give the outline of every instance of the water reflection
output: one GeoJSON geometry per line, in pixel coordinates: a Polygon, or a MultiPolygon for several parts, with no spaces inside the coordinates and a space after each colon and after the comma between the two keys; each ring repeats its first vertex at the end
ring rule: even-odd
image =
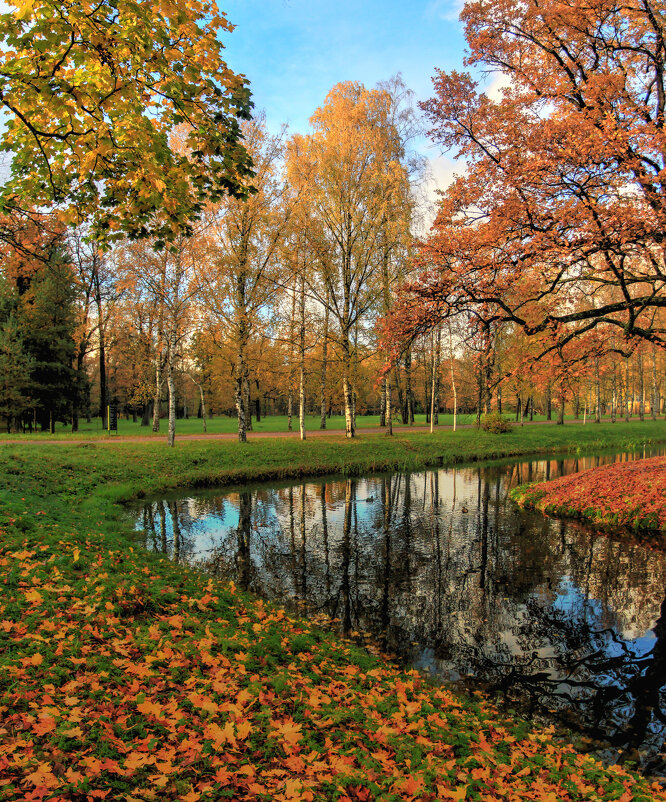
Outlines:
{"type": "Polygon", "coordinates": [[[607,741],[616,756],[641,760],[648,771],[664,774],[663,745],[666,722],[666,557],[662,552],[634,541],[600,536],[577,524],[548,520],[539,514],[520,511],[508,498],[508,490],[516,484],[567,474],[612,460],[609,456],[515,462],[511,464],[266,486],[154,502],[143,507],[137,526],[144,530],[148,547],[307,613],[323,613],[339,621],[342,631],[372,631],[384,650],[396,653],[418,667],[452,679],[473,678],[475,685],[502,692],[511,703],[524,705],[529,713],[548,714],[568,726],[607,741]]]}

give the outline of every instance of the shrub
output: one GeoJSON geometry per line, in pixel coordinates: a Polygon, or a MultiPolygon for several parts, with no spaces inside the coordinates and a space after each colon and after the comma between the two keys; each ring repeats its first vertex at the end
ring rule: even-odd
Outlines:
{"type": "Polygon", "coordinates": [[[511,421],[497,412],[492,412],[482,416],[481,422],[481,426],[484,431],[495,433],[511,432],[513,428],[511,421]]]}

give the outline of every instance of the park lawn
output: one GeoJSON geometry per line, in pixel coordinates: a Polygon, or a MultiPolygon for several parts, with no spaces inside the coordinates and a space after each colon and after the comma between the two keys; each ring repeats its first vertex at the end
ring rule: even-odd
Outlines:
{"type": "MultiPolygon", "coordinates": [[[[101,417],[95,417],[88,423],[84,418],[79,421],[79,430],[73,434],[69,425],[61,423],[56,424],[54,436],[47,432],[36,431],[30,434],[9,434],[0,431],[0,439],[49,439],[55,436],[59,439],[76,439],[105,438],[116,436],[103,428],[101,417]]],[[[160,421],[160,431],[155,434],[150,426],[141,426],[140,420],[135,423],[130,418],[118,417],[118,436],[124,436],[154,438],[166,438],[168,422],[165,418],[160,421]]],[[[253,417],[253,430],[255,434],[269,432],[288,432],[288,419],[286,415],[264,416],[258,423],[253,417]]],[[[237,417],[222,415],[218,415],[206,420],[207,434],[232,434],[237,432],[237,417]]],[[[204,435],[202,419],[194,417],[176,420],[176,436],[195,434],[204,435]]],[[[379,428],[379,415],[358,415],[357,424],[358,429],[379,428]]],[[[345,419],[343,415],[334,415],[327,419],[327,429],[337,431],[345,429],[345,419]]],[[[317,431],[320,425],[320,415],[307,415],[306,420],[306,431],[317,431]]],[[[473,414],[458,414],[457,419],[458,425],[474,424],[477,415],[473,414]]],[[[453,426],[453,414],[441,413],[439,417],[440,426],[453,426]]],[[[426,414],[416,414],[414,426],[426,426],[426,414]]],[[[292,422],[292,431],[297,435],[299,427],[298,415],[294,415],[292,422]]],[[[403,428],[403,423],[394,417],[393,425],[396,430],[403,428]]],[[[534,421],[546,420],[544,415],[534,414],[534,421]]],[[[506,415],[512,419],[514,415],[506,415]]]]}
{"type": "Polygon", "coordinates": [[[2,444],[3,471],[0,495],[0,570],[4,588],[0,601],[0,800],[73,800],[354,799],[587,800],[666,800],[666,792],[616,766],[607,768],[522,721],[504,719],[482,695],[460,696],[361,650],[315,624],[299,619],[137,546],[116,502],[188,485],[199,486],[331,472],[360,473],[389,468],[411,468],[543,451],[638,447],[666,440],[665,424],[533,428],[495,436],[472,430],[396,436],[367,435],[353,443],[337,437],[315,441],[188,442],[170,450],[161,443],[38,445],[2,444]]]}
{"type": "Polygon", "coordinates": [[[601,528],[626,527],[636,530],[666,530],[666,457],[656,457],[637,462],[619,463],[590,469],[574,475],[561,477],[551,481],[520,486],[512,491],[512,497],[523,507],[540,509],[544,513],[562,517],[579,518],[601,528]]]}

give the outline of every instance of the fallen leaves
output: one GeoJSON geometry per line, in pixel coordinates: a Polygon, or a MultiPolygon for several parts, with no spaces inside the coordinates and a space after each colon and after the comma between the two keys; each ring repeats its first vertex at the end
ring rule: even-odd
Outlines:
{"type": "Polygon", "coordinates": [[[631,462],[619,462],[558,478],[549,482],[537,483],[514,490],[511,496],[523,506],[533,507],[546,513],[566,517],[577,517],[603,527],[622,526],[638,530],[666,530],[666,457],[655,457],[631,462]]]}
{"type": "Polygon", "coordinates": [[[666,794],[620,768],[607,769],[568,746],[555,744],[547,731],[525,734],[521,724],[501,720],[480,696],[471,701],[424,681],[416,672],[404,672],[311,625],[160,558],[110,545],[100,536],[73,545],[59,535],[43,533],[38,547],[7,531],[0,547],[0,575],[4,579],[20,571],[23,585],[9,584],[0,601],[0,633],[6,648],[0,651],[0,797],[3,801],[119,799],[152,801],[221,799],[248,800],[448,800],[595,800],[621,798],[666,802],[666,794]]]}

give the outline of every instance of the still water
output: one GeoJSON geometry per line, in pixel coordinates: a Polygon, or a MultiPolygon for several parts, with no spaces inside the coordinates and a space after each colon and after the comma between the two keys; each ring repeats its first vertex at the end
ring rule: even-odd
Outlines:
{"type": "Polygon", "coordinates": [[[144,531],[147,547],[306,614],[323,614],[335,620],[344,633],[369,632],[380,646],[414,667],[499,694],[512,707],[549,718],[594,740],[607,758],[639,760],[647,772],[666,775],[666,552],[626,537],[602,536],[579,524],[548,519],[537,513],[520,511],[507,494],[517,484],[556,477],[617,460],[627,460],[664,453],[664,449],[641,453],[526,460],[450,469],[253,486],[167,498],[147,503],[135,512],[137,529],[144,531]]]}

